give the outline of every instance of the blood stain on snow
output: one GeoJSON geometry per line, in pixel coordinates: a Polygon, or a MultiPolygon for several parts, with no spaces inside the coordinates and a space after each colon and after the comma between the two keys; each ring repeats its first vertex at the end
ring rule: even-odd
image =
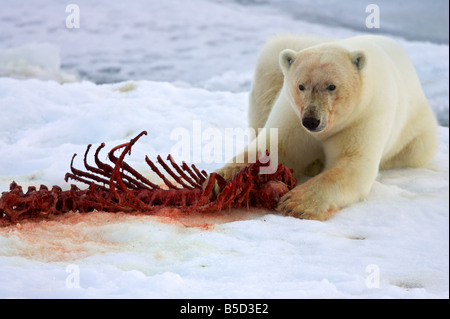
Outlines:
{"type": "Polygon", "coordinates": [[[36,221],[25,221],[10,226],[0,227],[0,236],[6,245],[0,248],[0,255],[7,256],[19,256],[29,259],[47,262],[68,262],[88,257],[97,254],[116,252],[122,251],[130,248],[127,240],[110,240],[116,236],[121,236],[113,234],[118,230],[125,229],[131,225],[148,225],[148,231],[151,232],[153,227],[159,223],[173,225],[174,227],[191,228],[207,231],[213,230],[216,224],[220,224],[257,218],[271,212],[259,209],[251,210],[238,209],[209,213],[198,213],[194,212],[187,214],[176,208],[165,208],[152,215],[141,214],[95,212],[85,213],[71,212],[64,214],[50,217],[44,220],[36,221]]]}

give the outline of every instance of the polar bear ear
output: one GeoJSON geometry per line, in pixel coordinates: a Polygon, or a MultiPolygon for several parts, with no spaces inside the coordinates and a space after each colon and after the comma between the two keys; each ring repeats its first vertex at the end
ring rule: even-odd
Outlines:
{"type": "Polygon", "coordinates": [[[351,60],[358,70],[362,70],[364,67],[366,62],[366,58],[365,54],[361,51],[357,51],[350,53],[351,60]]]}
{"type": "Polygon", "coordinates": [[[290,49],[286,49],[282,51],[281,52],[279,56],[279,62],[283,73],[285,73],[289,70],[291,66],[294,62],[297,56],[297,52],[293,50],[290,49]]]}

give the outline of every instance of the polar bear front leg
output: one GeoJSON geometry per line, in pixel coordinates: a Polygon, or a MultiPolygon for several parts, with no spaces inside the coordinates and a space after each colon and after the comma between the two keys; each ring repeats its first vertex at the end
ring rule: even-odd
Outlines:
{"type": "MultiPolygon", "coordinates": [[[[216,173],[224,178],[227,182],[232,180],[233,176],[237,173],[243,168],[249,166],[249,157],[247,147],[240,155],[236,156],[229,162],[219,169],[215,170],[215,174],[216,173]]],[[[218,195],[221,191],[221,189],[217,183],[215,183],[212,190],[211,196],[218,195]]],[[[208,179],[204,182],[203,187],[207,185],[209,181],[209,176],[208,179]]]]}
{"type": "Polygon", "coordinates": [[[291,216],[303,219],[310,219],[323,221],[331,217],[340,209],[348,205],[359,201],[365,198],[369,192],[378,172],[377,164],[364,163],[361,159],[346,159],[340,161],[334,166],[296,187],[281,198],[277,208],[283,215],[291,216]]]}
{"type": "Polygon", "coordinates": [[[214,172],[220,175],[227,181],[228,181],[232,180],[233,176],[237,173],[243,168],[248,166],[250,164],[246,163],[237,163],[233,162],[227,164],[214,172]]]}
{"type": "MultiPolygon", "coordinates": [[[[241,153],[236,156],[229,162],[221,168],[214,172],[220,175],[227,181],[231,181],[234,175],[244,168],[257,161],[257,160],[261,160],[261,154],[265,154],[265,150],[268,149],[273,150],[270,146],[271,140],[270,135],[262,132],[258,136],[249,143],[241,153]]],[[[214,194],[220,194],[220,187],[216,184],[213,189],[214,194]]]]}

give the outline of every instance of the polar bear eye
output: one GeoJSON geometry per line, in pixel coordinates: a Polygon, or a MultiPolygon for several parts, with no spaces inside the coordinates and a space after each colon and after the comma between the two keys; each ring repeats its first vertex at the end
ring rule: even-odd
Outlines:
{"type": "Polygon", "coordinates": [[[299,90],[302,91],[306,90],[305,89],[304,85],[299,84],[301,85],[299,85],[299,90]]]}
{"type": "Polygon", "coordinates": [[[336,88],[336,86],[332,84],[330,85],[326,88],[330,91],[334,91],[336,88]]]}

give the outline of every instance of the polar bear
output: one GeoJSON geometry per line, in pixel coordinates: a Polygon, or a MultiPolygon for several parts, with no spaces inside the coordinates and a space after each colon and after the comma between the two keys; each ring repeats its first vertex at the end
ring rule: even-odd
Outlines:
{"type": "MultiPolygon", "coordinates": [[[[400,45],[392,39],[380,36],[362,36],[341,40],[324,39],[289,35],[282,35],[270,39],[263,48],[258,58],[249,101],[249,126],[255,128],[278,128],[278,162],[292,168],[300,183],[280,200],[277,210],[283,214],[304,219],[326,220],[343,207],[362,200],[368,195],[380,169],[423,166],[431,160],[437,148],[437,122],[428,104],[411,61],[400,45]]],[[[260,134],[245,148],[244,152],[216,172],[228,180],[240,169],[248,164],[248,159],[256,157],[251,152],[261,151],[257,145],[264,145],[269,148],[270,140],[267,134],[260,134]],[[245,158],[243,162],[237,163],[237,158],[245,158]]]]}

